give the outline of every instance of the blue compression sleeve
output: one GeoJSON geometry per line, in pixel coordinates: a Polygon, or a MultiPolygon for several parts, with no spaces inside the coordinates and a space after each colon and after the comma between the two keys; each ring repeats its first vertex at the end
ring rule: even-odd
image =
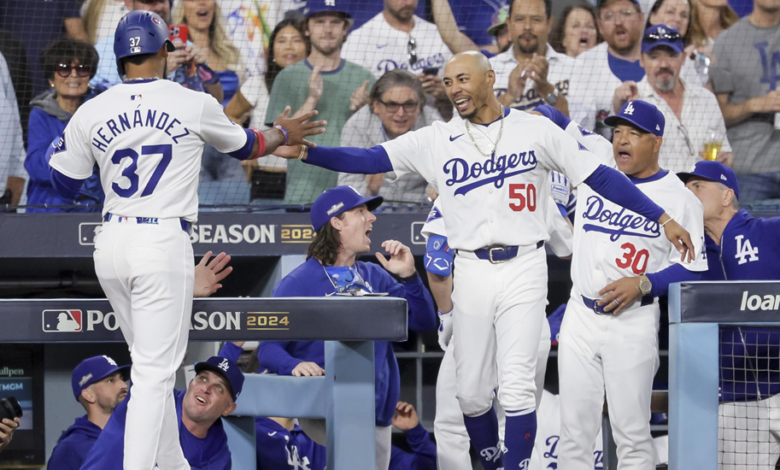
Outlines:
{"type": "Polygon", "coordinates": [[[693,281],[701,280],[703,272],[698,272],[690,271],[681,264],[676,263],[658,272],[647,274],[648,278],[652,284],[651,295],[656,297],[668,294],[668,288],[671,283],[693,281]]]}
{"type": "Polygon", "coordinates": [[[84,180],[73,179],[61,173],[52,167],[50,167],[50,180],[56,191],[65,198],[74,199],[78,194],[83,184],[84,180]]]}
{"type": "Polygon", "coordinates": [[[643,216],[650,220],[657,222],[665,211],[646,196],[632,183],[621,173],[604,165],[600,165],[584,182],[596,192],[607,199],[617,204],[643,216]]]}
{"type": "Polygon", "coordinates": [[[541,105],[533,110],[542,114],[562,129],[565,130],[571,121],[569,117],[565,116],[565,115],[555,108],[549,105],[541,105]]]}
{"type": "Polygon", "coordinates": [[[229,156],[238,160],[246,160],[252,157],[252,150],[255,144],[257,137],[254,132],[248,129],[243,129],[247,137],[246,142],[243,147],[237,150],[228,153],[229,156]]]}
{"type": "Polygon", "coordinates": [[[335,171],[356,174],[373,174],[391,172],[393,168],[386,150],[381,146],[376,146],[369,149],[350,147],[319,147],[309,148],[305,162],[317,166],[335,171]]]}

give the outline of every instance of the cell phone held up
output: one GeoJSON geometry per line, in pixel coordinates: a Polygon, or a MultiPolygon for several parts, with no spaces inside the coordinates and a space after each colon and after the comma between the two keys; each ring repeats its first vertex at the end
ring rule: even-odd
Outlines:
{"type": "Polygon", "coordinates": [[[183,24],[170,24],[169,27],[169,36],[171,41],[177,49],[185,47],[187,43],[188,39],[188,26],[183,24]]]}
{"type": "Polygon", "coordinates": [[[438,67],[430,67],[428,68],[424,68],[422,71],[423,75],[431,75],[435,76],[438,75],[439,69],[438,67]]]}

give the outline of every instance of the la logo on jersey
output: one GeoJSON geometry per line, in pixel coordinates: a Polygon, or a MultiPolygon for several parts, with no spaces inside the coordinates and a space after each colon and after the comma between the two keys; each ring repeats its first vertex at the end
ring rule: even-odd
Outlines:
{"type": "Polygon", "coordinates": [[[739,260],[737,264],[741,265],[749,262],[758,261],[759,259],[758,254],[759,252],[758,247],[753,248],[749,239],[743,240],[745,235],[736,235],[735,240],[737,245],[735,257],[739,260]]]}
{"type": "Polygon", "coordinates": [[[633,115],[634,111],[633,102],[629,102],[624,111],[623,114],[628,115],[633,115]]]}
{"type": "Polygon", "coordinates": [[[217,366],[221,369],[226,372],[227,372],[229,368],[229,364],[228,359],[223,359],[223,361],[217,366]]]}
{"type": "MultiPolygon", "coordinates": [[[[287,462],[291,469],[298,470],[310,470],[310,464],[308,456],[304,456],[302,461],[299,456],[299,452],[297,446],[293,445],[291,446],[285,448],[287,452],[288,460],[287,462]],[[290,447],[293,449],[291,451],[290,447]]],[[[286,440],[288,438],[285,436],[286,440]]]]}

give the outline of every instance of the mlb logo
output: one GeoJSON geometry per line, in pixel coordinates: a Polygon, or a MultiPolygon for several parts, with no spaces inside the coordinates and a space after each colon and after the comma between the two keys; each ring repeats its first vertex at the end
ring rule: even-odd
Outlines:
{"type": "Polygon", "coordinates": [[[426,245],[426,239],[422,234],[422,230],[425,224],[424,222],[412,222],[411,227],[411,240],[412,244],[421,245],[426,245]]]}
{"type": "Polygon", "coordinates": [[[102,223],[79,223],[79,244],[83,246],[91,246],[95,245],[95,239],[97,235],[100,231],[102,227],[102,223]]]}
{"type": "Polygon", "coordinates": [[[82,310],[51,309],[42,311],[42,328],[44,332],[82,332],[82,310]]]}
{"type": "Polygon", "coordinates": [[[141,47],[131,47],[130,49],[130,53],[132,54],[141,53],[141,47]]]}

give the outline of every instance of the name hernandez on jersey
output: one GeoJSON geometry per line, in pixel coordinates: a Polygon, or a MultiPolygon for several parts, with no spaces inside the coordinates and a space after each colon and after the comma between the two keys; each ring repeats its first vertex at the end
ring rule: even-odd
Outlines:
{"type": "Polygon", "coordinates": [[[68,124],[50,161],[50,166],[71,179],[83,180],[90,176],[95,163],[100,166],[100,178],[105,194],[103,213],[132,217],[181,218],[196,222],[198,209],[197,186],[204,143],[209,143],[222,153],[229,153],[242,148],[247,142],[247,136],[243,129],[230,121],[217,101],[209,95],[189,90],[167,80],[131,82],[117,85],[81,106],[68,124]]]}
{"type": "MultiPolygon", "coordinates": [[[[591,298],[599,298],[598,292],[605,286],[620,278],[661,271],[675,263],[681,263],[679,252],[665,237],[659,224],[609,201],[597,194],[584,183],[579,189],[574,231],[574,250],[572,266],[573,292],[591,298]]],[[[692,240],[697,243],[695,259],[684,267],[690,271],[701,272],[708,270],[704,247],[703,208],[700,202],[673,173],[662,170],[657,174],[645,179],[629,178],[641,191],[660,206],[679,223],[688,228],[692,240]]],[[[566,132],[582,144],[591,148],[603,164],[615,167],[612,145],[602,137],[584,129],[573,121],[566,127],[566,132]]]]}
{"type": "Polygon", "coordinates": [[[419,173],[438,190],[442,212],[446,214],[445,225],[450,245],[454,248],[472,251],[489,245],[523,246],[549,240],[545,219],[549,191],[542,192],[542,188],[547,182],[549,170],[565,173],[576,186],[597,169],[598,163],[587,150],[574,139],[568,137],[546,118],[506,108],[502,124],[501,118],[486,126],[472,124],[466,129],[464,119],[456,117],[448,123],[437,122],[430,126],[382,144],[386,151],[398,176],[411,172],[419,173]],[[493,148],[498,141],[497,150],[489,157],[484,156],[475,146],[485,152],[493,148]]]}

